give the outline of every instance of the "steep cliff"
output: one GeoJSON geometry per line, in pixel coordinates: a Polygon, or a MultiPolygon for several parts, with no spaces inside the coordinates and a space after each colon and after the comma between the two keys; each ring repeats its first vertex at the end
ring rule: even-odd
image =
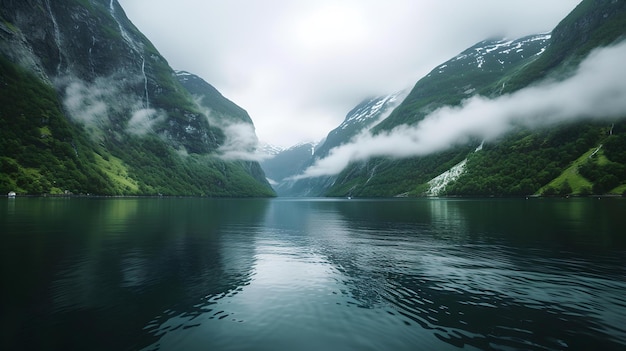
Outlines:
{"type": "MultiPolygon", "coordinates": [[[[228,140],[222,121],[241,117],[240,108],[217,93],[200,105],[188,89],[183,86],[175,73],[157,50],[126,17],[116,0],[34,0],[24,1],[0,0],[0,40],[2,105],[0,115],[3,123],[1,152],[3,172],[0,181],[0,191],[16,190],[20,193],[40,193],[149,194],[223,196],[265,196],[274,194],[257,163],[225,157],[219,151],[228,140]],[[207,116],[205,108],[223,109],[219,115],[207,116]],[[221,106],[231,106],[226,111],[221,106]]],[[[247,117],[240,120],[254,130],[251,119],[247,117]]]]}

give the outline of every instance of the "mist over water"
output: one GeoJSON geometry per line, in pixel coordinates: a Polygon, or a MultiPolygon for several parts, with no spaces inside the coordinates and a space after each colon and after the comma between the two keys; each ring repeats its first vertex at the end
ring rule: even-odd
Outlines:
{"type": "Polygon", "coordinates": [[[2,349],[274,350],[278,349],[393,350],[435,349],[620,350],[626,346],[626,280],[626,239],[620,224],[626,205],[622,199],[445,200],[241,199],[16,199],[0,202],[0,231],[3,283],[0,322],[2,349]]]}

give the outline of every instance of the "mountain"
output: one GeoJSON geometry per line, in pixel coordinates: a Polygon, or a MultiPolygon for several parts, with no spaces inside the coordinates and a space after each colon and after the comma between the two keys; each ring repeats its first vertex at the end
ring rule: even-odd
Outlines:
{"type": "MultiPolygon", "coordinates": [[[[418,81],[404,101],[383,121],[372,128],[373,134],[388,132],[401,125],[414,125],[434,111],[443,106],[458,106],[466,99],[479,94],[495,95],[491,87],[504,76],[543,54],[548,46],[551,34],[539,34],[515,40],[491,39],[480,42],[433,69],[430,73],[418,81]]],[[[480,144],[480,139],[433,155],[404,159],[374,158],[369,161],[351,165],[339,174],[338,180],[326,193],[332,196],[402,196],[423,194],[429,186],[428,181],[452,168],[464,160],[470,152],[480,144]]]]}
{"type": "MultiPolygon", "coordinates": [[[[361,132],[371,130],[372,132],[390,130],[399,125],[407,123],[416,118],[415,110],[425,116],[438,106],[454,103],[458,104],[462,99],[475,94],[489,82],[499,78],[505,72],[522,63],[525,57],[542,54],[551,35],[542,34],[524,38],[519,40],[507,41],[498,39],[486,40],[477,44],[436,68],[417,83],[410,93],[404,92],[364,100],[348,113],[344,121],[335,129],[328,134],[326,141],[297,173],[290,176],[296,176],[330,153],[332,149],[348,143],[361,132]]],[[[274,186],[279,195],[300,196],[318,196],[330,194],[340,196],[379,196],[372,193],[360,193],[356,187],[338,195],[335,189],[344,184],[351,184],[349,177],[357,173],[356,169],[362,168],[369,174],[363,185],[368,186],[370,181],[378,179],[377,172],[386,168],[393,174],[395,166],[401,161],[380,159],[375,161],[350,166],[350,172],[332,176],[311,177],[295,180],[291,180],[274,186]]],[[[400,176],[398,180],[412,181],[411,177],[400,176]]],[[[382,196],[392,196],[398,193],[387,193],[382,196]]],[[[384,179],[390,178],[383,174],[384,179]]],[[[440,170],[448,169],[444,166],[440,170]]]]}
{"type": "Polygon", "coordinates": [[[267,176],[279,195],[281,195],[280,186],[285,179],[301,172],[307,165],[315,151],[316,143],[308,142],[306,143],[300,143],[289,148],[280,151],[272,156],[272,157],[262,161],[261,164],[267,176]]]}
{"type": "MultiPolygon", "coordinates": [[[[626,133],[625,112],[613,118],[575,119],[576,112],[572,109],[557,122],[547,123],[556,111],[546,110],[535,116],[529,116],[529,120],[542,127],[533,127],[520,119],[508,123],[506,133],[490,136],[486,130],[502,128],[500,116],[493,111],[502,100],[512,106],[513,97],[521,99],[531,92],[536,96],[544,85],[555,91],[559,82],[570,82],[593,49],[619,43],[626,36],[626,2],[607,0],[584,0],[550,33],[534,35],[514,40],[491,39],[480,42],[438,66],[417,82],[403,102],[385,119],[370,128],[368,136],[359,140],[342,139],[343,145],[329,152],[337,156],[316,161],[305,173],[309,182],[327,182],[322,194],[328,196],[360,196],[365,197],[461,195],[468,196],[517,196],[537,194],[551,195],[588,194],[623,194],[626,190],[626,133]],[[352,157],[359,154],[337,176],[316,176],[316,172],[342,157],[352,157]],[[454,140],[444,141],[449,130],[464,130],[469,131],[454,140]],[[493,118],[492,122],[482,121],[479,128],[471,125],[472,121],[480,119],[482,113],[493,118]],[[386,154],[375,148],[373,142],[386,142],[386,154]],[[463,118],[443,124],[445,113],[463,118]],[[419,132],[435,124],[439,126],[435,133],[425,134],[419,132]],[[468,107],[475,108],[472,115],[459,113],[468,107]],[[418,149],[428,143],[437,147],[418,149]]],[[[575,97],[562,96],[566,105],[579,105],[575,97]]],[[[531,110],[532,106],[526,106],[520,102],[519,109],[531,110]]],[[[609,90],[603,101],[611,102],[609,90]]],[[[517,115],[515,109],[508,114],[517,115]]]]}
{"type": "Polygon", "coordinates": [[[380,122],[385,120],[389,115],[404,99],[409,92],[404,91],[400,91],[387,95],[368,98],[364,100],[348,112],[343,122],[328,134],[323,144],[321,144],[315,154],[316,158],[321,158],[327,156],[331,149],[345,143],[363,131],[369,129],[380,122]]]}
{"type": "Polygon", "coordinates": [[[184,71],[177,71],[176,75],[180,84],[192,95],[198,107],[212,125],[218,127],[224,135],[224,139],[215,152],[221,159],[236,161],[237,165],[241,166],[257,181],[267,187],[268,183],[264,172],[260,164],[256,161],[259,157],[257,149],[259,143],[257,138],[252,120],[245,110],[223,96],[213,86],[194,74],[184,71]]]}
{"type": "Polygon", "coordinates": [[[259,150],[261,154],[269,156],[275,156],[285,150],[283,147],[272,144],[265,142],[261,142],[258,146],[258,150],[259,150]]]}
{"type": "Polygon", "coordinates": [[[326,138],[316,147],[312,144],[298,145],[282,152],[273,158],[263,162],[263,167],[268,174],[275,174],[275,178],[271,178],[277,183],[273,186],[280,196],[322,196],[333,183],[336,177],[332,176],[298,179],[292,178],[299,175],[318,160],[327,156],[332,149],[348,142],[362,132],[368,130],[379,122],[385,119],[394,108],[399,105],[407,94],[404,90],[390,95],[366,98],[347,114],[343,122],[328,134],[326,138]]]}
{"type": "Polygon", "coordinates": [[[175,71],[178,81],[195,99],[201,106],[205,107],[205,113],[210,114],[216,123],[241,123],[253,125],[251,118],[245,110],[226,98],[215,88],[201,78],[193,74],[186,71],[175,71]]]}
{"type": "Polygon", "coordinates": [[[423,78],[419,80],[403,103],[384,121],[375,127],[375,131],[389,130],[400,124],[414,124],[439,107],[449,105],[458,105],[462,100],[475,95],[492,95],[492,84],[499,81],[502,77],[530,61],[534,60],[543,54],[549,43],[552,34],[545,34],[533,35],[515,40],[492,39],[483,41],[465,50],[458,55],[435,68],[423,78]]]}
{"type": "Polygon", "coordinates": [[[256,141],[252,121],[245,111],[224,97],[214,88],[198,77],[185,72],[174,72],[152,44],[129,20],[116,0],[35,0],[24,2],[0,0],[0,117],[3,127],[0,131],[0,192],[14,191],[33,194],[172,195],[233,196],[270,196],[275,195],[258,164],[246,156],[256,141]],[[241,144],[242,135],[249,139],[241,144]]]}

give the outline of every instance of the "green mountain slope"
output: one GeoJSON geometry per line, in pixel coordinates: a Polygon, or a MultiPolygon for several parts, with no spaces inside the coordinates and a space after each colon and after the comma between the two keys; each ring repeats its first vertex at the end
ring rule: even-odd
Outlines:
{"type": "Polygon", "coordinates": [[[570,71],[593,49],[614,43],[624,37],[624,23],[626,23],[626,2],[610,0],[585,0],[580,3],[568,16],[561,21],[553,31],[550,44],[545,53],[534,62],[530,63],[514,74],[505,78],[506,86],[503,92],[510,92],[518,90],[541,79],[552,76],[556,78],[570,71]]]}
{"type": "MultiPolygon", "coordinates": [[[[375,133],[388,132],[401,125],[415,125],[434,110],[443,106],[457,106],[465,99],[488,90],[500,80],[502,76],[513,72],[527,61],[535,60],[545,49],[548,44],[550,35],[542,34],[511,41],[495,39],[480,42],[432,70],[428,75],[418,81],[410,93],[391,115],[371,130],[375,133]]],[[[350,165],[338,176],[338,180],[328,189],[327,196],[348,196],[379,197],[418,195],[425,193],[428,188],[427,182],[465,159],[481,142],[476,140],[467,145],[457,146],[445,151],[422,157],[416,157],[405,159],[390,159],[382,157],[350,165]]]]}
{"type": "Polygon", "coordinates": [[[539,34],[511,41],[494,39],[483,41],[469,48],[450,60],[437,67],[415,85],[410,94],[399,107],[394,110],[388,118],[376,127],[375,131],[389,130],[400,124],[414,124],[420,121],[429,113],[442,106],[457,105],[467,98],[478,94],[482,95],[491,94],[492,86],[498,82],[504,76],[513,72],[521,66],[538,59],[543,53],[550,40],[551,34],[539,34]]]}
{"type": "Polygon", "coordinates": [[[0,130],[0,192],[5,194],[10,191],[21,193],[39,194],[44,193],[60,194],[66,191],[86,193],[100,193],[113,194],[125,192],[125,185],[121,182],[112,182],[96,163],[96,155],[89,141],[83,137],[81,128],[73,125],[65,118],[55,91],[32,74],[13,64],[3,57],[0,57],[0,122],[2,126],[0,130]]]}
{"type": "Polygon", "coordinates": [[[0,55],[2,67],[0,73],[1,91],[0,120],[2,124],[0,193],[11,191],[32,194],[64,193],[118,195],[273,196],[273,192],[257,162],[223,157],[221,150],[228,141],[228,131],[223,128],[224,121],[238,120],[254,130],[251,120],[244,111],[207,84],[191,91],[181,83],[167,62],[126,17],[116,0],[99,0],[87,1],[71,0],[55,1],[37,0],[28,2],[0,1],[0,55]],[[195,97],[202,88],[206,88],[204,102],[200,105],[195,97]],[[220,112],[211,119],[205,112],[206,107],[220,112]]]}
{"type": "MultiPolygon", "coordinates": [[[[473,140],[447,150],[425,156],[401,159],[378,158],[352,164],[342,171],[337,180],[326,194],[330,196],[409,196],[432,195],[512,196],[546,193],[597,194],[621,194],[626,183],[626,174],[623,170],[624,121],[616,120],[605,122],[586,122],[564,123],[541,129],[529,129],[521,125],[501,138],[484,143],[480,140],[473,140]],[[601,156],[589,159],[575,172],[588,183],[565,184],[564,174],[583,154],[603,144],[601,156]],[[436,194],[432,192],[433,180],[456,166],[463,167],[456,177],[449,177],[436,194]]],[[[387,133],[402,125],[415,125],[431,112],[443,106],[458,106],[465,99],[478,95],[493,98],[514,92],[537,83],[546,78],[558,80],[568,77],[593,48],[614,43],[624,38],[626,31],[625,2],[605,0],[585,0],[555,28],[551,36],[543,41],[542,36],[523,38],[516,42],[487,41],[478,44],[438,67],[418,82],[403,103],[384,121],[374,128],[375,133],[387,133]]]]}

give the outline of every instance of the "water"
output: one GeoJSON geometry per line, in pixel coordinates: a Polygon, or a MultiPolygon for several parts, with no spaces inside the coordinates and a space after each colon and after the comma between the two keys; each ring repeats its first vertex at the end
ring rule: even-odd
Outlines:
{"type": "Polygon", "coordinates": [[[626,348],[626,201],[619,199],[442,200],[249,199],[233,200],[193,199],[55,199],[19,198],[0,201],[0,258],[1,262],[0,341],[1,350],[317,350],[590,350],[620,350],[626,348]]]}

